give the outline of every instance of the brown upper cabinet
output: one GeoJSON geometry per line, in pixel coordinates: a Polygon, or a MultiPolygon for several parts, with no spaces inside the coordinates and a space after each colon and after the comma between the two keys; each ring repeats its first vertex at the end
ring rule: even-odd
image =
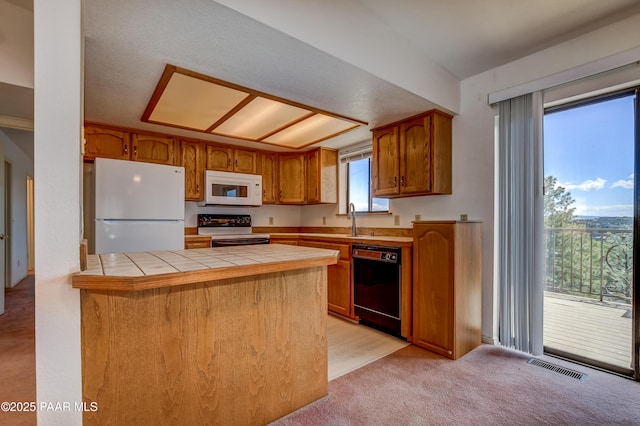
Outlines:
{"type": "Polygon", "coordinates": [[[85,125],[85,160],[91,161],[98,157],[147,162],[171,165],[175,165],[177,161],[176,155],[177,143],[174,138],[158,136],[144,133],[131,133],[124,130],[92,125],[85,125]]]}
{"type": "Polygon", "coordinates": [[[280,204],[306,204],[306,157],[305,153],[287,153],[278,155],[278,186],[279,184],[278,199],[280,204]]]}
{"type": "Polygon", "coordinates": [[[87,160],[93,160],[97,157],[130,160],[130,137],[128,132],[124,131],[106,128],[97,126],[85,125],[84,129],[85,139],[85,151],[84,158],[87,160]]]}
{"type": "Polygon", "coordinates": [[[204,170],[213,170],[252,174],[261,174],[263,178],[263,204],[302,204],[337,203],[338,164],[337,151],[333,149],[317,148],[307,152],[281,153],[235,148],[231,146],[194,139],[190,139],[140,132],[135,129],[121,129],[114,126],[85,123],[85,161],[92,161],[97,157],[102,157],[181,166],[185,168],[185,199],[189,201],[201,201],[204,197],[204,170]]]}
{"type": "Polygon", "coordinates": [[[373,154],[372,162],[373,176],[373,196],[387,198],[439,194],[452,194],[452,116],[436,110],[431,110],[404,120],[389,124],[372,130],[373,138],[372,142],[373,154]]]}
{"type": "Polygon", "coordinates": [[[206,169],[209,170],[254,174],[258,174],[258,156],[256,151],[238,149],[234,149],[228,146],[212,144],[206,144],[206,169]]]}
{"type": "Polygon", "coordinates": [[[262,152],[260,156],[261,158],[261,170],[263,189],[263,204],[275,204],[278,200],[278,188],[277,184],[278,166],[278,157],[277,153],[262,152]]]}
{"type": "Polygon", "coordinates": [[[181,140],[181,158],[180,165],[185,168],[185,200],[192,201],[202,201],[204,194],[203,190],[204,186],[204,164],[202,152],[202,147],[200,143],[196,141],[191,141],[181,140]]]}
{"type": "Polygon", "coordinates": [[[338,175],[337,159],[338,155],[336,150],[330,149],[320,148],[308,152],[306,157],[307,173],[306,171],[307,183],[307,204],[324,203],[337,203],[337,173],[338,175]]]}
{"type": "Polygon", "coordinates": [[[176,146],[176,142],[173,138],[154,136],[145,134],[135,133],[131,135],[132,148],[131,155],[131,160],[169,165],[175,165],[177,160],[175,153],[177,151],[176,146]]]}

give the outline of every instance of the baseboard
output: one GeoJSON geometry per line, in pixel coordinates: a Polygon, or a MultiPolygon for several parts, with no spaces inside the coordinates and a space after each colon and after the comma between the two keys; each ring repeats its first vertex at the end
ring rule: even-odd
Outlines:
{"type": "Polygon", "coordinates": [[[494,345],[498,344],[497,343],[497,339],[494,337],[490,336],[482,335],[482,343],[494,345]]]}

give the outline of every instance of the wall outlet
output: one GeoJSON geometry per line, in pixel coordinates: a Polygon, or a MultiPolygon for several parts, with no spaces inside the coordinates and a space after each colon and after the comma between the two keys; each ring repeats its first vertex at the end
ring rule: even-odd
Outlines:
{"type": "Polygon", "coordinates": [[[415,221],[419,221],[421,220],[421,216],[420,214],[416,214],[415,217],[415,221]]]}
{"type": "Polygon", "coordinates": [[[269,217],[268,219],[269,225],[273,225],[274,222],[273,217],[269,217]]]}
{"type": "Polygon", "coordinates": [[[399,226],[400,224],[400,216],[398,215],[394,215],[394,224],[395,226],[399,226]]]}
{"type": "Polygon", "coordinates": [[[323,216],[322,219],[322,224],[325,225],[326,225],[326,217],[323,216]]]}

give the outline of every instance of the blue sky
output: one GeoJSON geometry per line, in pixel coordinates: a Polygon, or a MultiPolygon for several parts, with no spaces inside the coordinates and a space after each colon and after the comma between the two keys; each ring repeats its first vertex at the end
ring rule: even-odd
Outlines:
{"type": "Polygon", "coordinates": [[[622,98],[545,115],[544,124],[544,175],[556,177],[560,185],[566,188],[575,201],[576,215],[597,216],[633,216],[633,175],[634,157],[633,140],[634,134],[633,107],[633,95],[622,98]]]}

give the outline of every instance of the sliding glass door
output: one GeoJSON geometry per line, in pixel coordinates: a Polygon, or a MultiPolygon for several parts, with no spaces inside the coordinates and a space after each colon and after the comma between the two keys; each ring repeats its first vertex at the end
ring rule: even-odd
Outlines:
{"type": "Polygon", "coordinates": [[[544,120],[544,155],[545,197],[544,202],[545,250],[544,342],[546,352],[563,356],[625,374],[637,373],[637,332],[633,293],[638,291],[634,271],[636,253],[634,228],[637,217],[637,174],[635,158],[638,147],[635,105],[637,101],[635,91],[628,91],[546,110],[544,120]]]}

